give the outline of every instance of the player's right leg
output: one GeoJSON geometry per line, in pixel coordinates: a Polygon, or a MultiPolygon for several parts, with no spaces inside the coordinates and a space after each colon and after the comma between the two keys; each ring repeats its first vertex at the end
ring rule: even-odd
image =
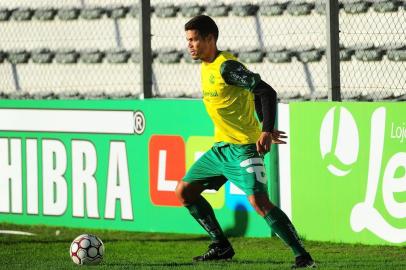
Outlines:
{"type": "Polygon", "coordinates": [[[176,194],[180,201],[189,211],[189,212],[196,220],[208,233],[212,241],[207,252],[200,256],[193,258],[196,261],[203,261],[227,259],[231,259],[234,255],[234,251],[230,243],[224,234],[216,218],[212,207],[201,194],[206,189],[213,189],[218,190],[227,180],[222,174],[222,161],[219,153],[220,149],[216,145],[197,160],[191,167],[182,181],[178,183],[176,190],[176,194]]]}
{"type": "Polygon", "coordinates": [[[195,261],[229,260],[235,255],[234,251],[230,243],[221,228],[216,218],[213,210],[211,206],[201,194],[201,193],[206,187],[198,181],[195,181],[190,183],[182,181],[177,184],[176,193],[180,201],[189,211],[189,212],[209,235],[212,241],[207,251],[202,255],[192,258],[195,261]]]}

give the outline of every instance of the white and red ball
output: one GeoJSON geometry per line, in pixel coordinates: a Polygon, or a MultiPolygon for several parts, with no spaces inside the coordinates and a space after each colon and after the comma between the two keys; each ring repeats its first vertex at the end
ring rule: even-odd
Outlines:
{"type": "Polygon", "coordinates": [[[70,255],[74,263],[81,265],[90,265],[99,264],[102,260],[104,253],[104,245],[100,238],[94,235],[88,234],[82,234],[74,239],[70,247],[70,255]]]}

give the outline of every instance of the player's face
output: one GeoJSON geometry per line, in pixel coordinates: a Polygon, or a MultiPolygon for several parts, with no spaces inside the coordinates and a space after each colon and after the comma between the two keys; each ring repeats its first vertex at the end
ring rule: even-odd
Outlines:
{"type": "Polygon", "coordinates": [[[188,45],[188,50],[192,58],[192,59],[196,60],[200,59],[203,60],[207,58],[209,50],[209,44],[210,40],[208,37],[204,38],[200,35],[198,31],[194,30],[187,30],[186,33],[186,37],[188,45]]]}

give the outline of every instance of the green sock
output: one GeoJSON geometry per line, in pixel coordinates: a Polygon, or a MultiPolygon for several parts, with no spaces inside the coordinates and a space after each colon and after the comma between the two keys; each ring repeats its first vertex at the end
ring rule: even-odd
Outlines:
{"type": "Polygon", "coordinates": [[[295,256],[304,255],[306,251],[303,246],[293,225],[289,219],[283,211],[277,207],[275,207],[270,210],[268,214],[265,215],[265,219],[268,224],[277,235],[291,248],[295,256]]]}
{"type": "Polygon", "coordinates": [[[229,245],[227,238],[224,234],[215,216],[213,209],[209,203],[200,195],[197,201],[192,204],[186,206],[191,214],[197,221],[208,233],[212,241],[219,244],[224,245],[229,245]]]}

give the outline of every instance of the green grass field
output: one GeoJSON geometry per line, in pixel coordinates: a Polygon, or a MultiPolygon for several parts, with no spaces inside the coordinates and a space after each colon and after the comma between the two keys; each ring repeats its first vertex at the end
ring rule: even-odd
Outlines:
{"type": "MultiPolygon", "coordinates": [[[[35,233],[35,236],[28,236],[0,234],[0,269],[75,269],[79,267],[72,262],[69,256],[69,247],[72,240],[78,235],[85,233],[91,233],[100,237],[105,245],[105,255],[102,263],[97,266],[91,266],[92,269],[290,269],[292,262],[292,256],[290,250],[277,238],[231,238],[236,254],[233,260],[229,262],[197,263],[191,262],[191,258],[205,251],[209,242],[206,236],[152,233],[140,233],[85,229],[71,229],[59,227],[29,226],[24,226],[8,224],[0,224],[0,230],[17,230],[35,233]],[[56,236],[57,230],[61,232],[56,236]]],[[[306,247],[310,250],[320,269],[406,269],[406,247],[372,246],[325,243],[309,241],[304,241],[306,247]]]]}

